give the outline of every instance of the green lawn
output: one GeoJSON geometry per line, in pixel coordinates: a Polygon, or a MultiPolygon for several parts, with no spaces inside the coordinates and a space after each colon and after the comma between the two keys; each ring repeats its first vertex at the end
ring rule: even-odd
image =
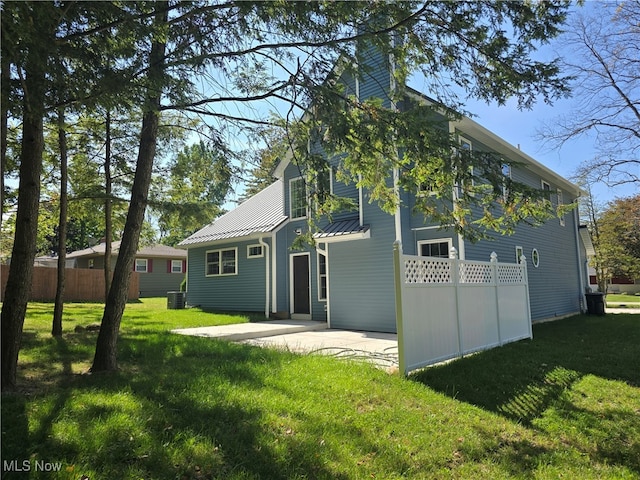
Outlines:
{"type": "Polygon", "coordinates": [[[90,365],[96,333],[72,331],[75,325],[99,321],[100,313],[94,304],[66,305],[65,338],[57,341],[49,337],[52,304],[30,305],[20,363],[22,393],[2,396],[2,460],[29,461],[30,474],[3,472],[2,478],[117,479],[371,479],[528,478],[633,479],[640,474],[640,315],[583,316],[534,326],[534,341],[522,341],[419,372],[408,379],[389,374],[370,365],[320,356],[306,356],[207,339],[167,334],[169,328],[233,322],[235,318],[196,311],[165,311],[162,303],[144,302],[127,306],[119,346],[120,372],[108,375],[80,374],[90,365]],[[35,471],[36,461],[61,466],[58,473],[35,471]]]}
{"type": "Polygon", "coordinates": [[[640,295],[620,294],[606,294],[606,301],[607,305],[613,307],[622,306],[626,306],[634,308],[640,308],[640,295]]]}

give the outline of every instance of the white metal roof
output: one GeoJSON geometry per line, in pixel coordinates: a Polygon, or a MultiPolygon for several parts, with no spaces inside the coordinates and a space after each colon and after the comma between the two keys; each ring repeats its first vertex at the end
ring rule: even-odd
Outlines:
{"type": "Polygon", "coordinates": [[[284,214],[284,190],[282,181],[278,180],[266,188],[244,202],[234,209],[228,212],[179,243],[181,247],[189,247],[208,244],[228,239],[236,239],[263,233],[268,233],[274,230],[288,218],[284,214]]]}

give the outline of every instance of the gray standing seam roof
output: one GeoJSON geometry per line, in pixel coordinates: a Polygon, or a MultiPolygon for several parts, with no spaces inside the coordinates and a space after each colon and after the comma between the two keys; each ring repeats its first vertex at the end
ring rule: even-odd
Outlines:
{"type": "MultiPolygon", "coordinates": [[[[183,250],[160,244],[153,245],[149,245],[138,249],[135,256],[163,257],[172,258],[186,258],[186,252],[183,250]]],[[[95,257],[104,255],[106,247],[105,243],[103,242],[94,246],[84,249],[72,252],[67,254],[65,258],[70,259],[86,257],[95,257]]],[[[118,255],[121,241],[112,241],[112,255],[118,255]]]]}
{"type": "Polygon", "coordinates": [[[325,227],[318,233],[314,234],[314,238],[326,238],[342,236],[359,233],[363,233],[369,230],[369,225],[360,225],[358,217],[354,219],[349,219],[331,223],[325,227]]]}
{"type": "Polygon", "coordinates": [[[284,213],[284,190],[282,181],[278,180],[241,204],[223,215],[210,224],[204,227],[178,244],[182,246],[191,246],[210,243],[215,241],[243,237],[259,233],[267,233],[272,231],[287,219],[284,213]]]}

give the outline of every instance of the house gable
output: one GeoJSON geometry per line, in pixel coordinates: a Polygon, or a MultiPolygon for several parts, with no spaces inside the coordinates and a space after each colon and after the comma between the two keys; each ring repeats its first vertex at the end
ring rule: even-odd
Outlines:
{"type": "MultiPolygon", "coordinates": [[[[187,239],[180,244],[189,249],[189,302],[195,305],[238,310],[261,310],[267,295],[272,310],[294,310],[294,264],[308,263],[310,314],[313,319],[327,319],[331,327],[395,332],[395,315],[392,247],[395,239],[401,238],[405,253],[443,255],[452,246],[469,259],[486,260],[494,250],[502,262],[516,262],[516,252],[523,252],[529,259],[532,317],[542,319],[579,311],[582,291],[576,218],[574,214],[566,215],[563,223],[553,219],[538,228],[518,225],[515,235],[472,243],[463,240],[451,230],[427,222],[414,211],[416,197],[401,191],[401,207],[395,216],[382,211],[378,205],[369,201],[368,192],[357,188],[354,182],[343,183],[337,180],[341,159],[339,155],[329,158],[331,191],[334,195],[351,199],[358,204],[358,210],[337,212],[330,218],[313,219],[319,230],[315,236],[316,244],[293,248],[296,239],[309,229],[309,213],[303,201],[306,197],[306,175],[289,154],[276,168],[280,197],[266,193],[270,187],[187,239]],[[207,251],[233,249],[237,252],[237,273],[225,276],[206,276],[207,251]],[[268,244],[271,258],[248,255],[257,238],[268,244]],[[271,220],[265,223],[254,222],[258,204],[266,209],[271,220]],[[534,248],[539,261],[537,267],[530,264],[534,248]],[[267,265],[271,270],[272,278],[265,281],[267,265]],[[267,204],[259,199],[276,200],[267,204]]],[[[548,183],[556,202],[572,203],[580,192],[578,188],[470,119],[463,118],[455,122],[445,122],[442,126],[466,141],[466,148],[494,153],[514,163],[508,173],[513,180],[538,188],[543,180],[548,183]]],[[[348,91],[362,99],[378,97],[390,108],[389,90],[392,86],[387,59],[374,55],[366,61],[375,68],[365,70],[359,78],[343,74],[348,91]]],[[[429,98],[408,89],[410,101],[401,103],[400,108],[409,108],[412,101],[429,102],[429,98]]],[[[322,152],[321,145],[311,145],[315,153],[322,152]]],[[[392,172],[388,172],[388,186],[392,184],[392,172]]]]}

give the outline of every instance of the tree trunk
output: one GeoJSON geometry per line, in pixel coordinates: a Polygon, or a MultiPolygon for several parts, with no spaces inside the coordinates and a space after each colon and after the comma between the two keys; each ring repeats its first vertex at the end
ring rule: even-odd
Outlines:
{"type": "Polygon", "coordinates": [[[10,89],[10,75],[9,71],[10,67],[9,60],[4,51],[0,58],[0,122],[0,231],[2,227],[2,214],[4,211],[4,178],[7,166],[6,158],[8,125],[8,112],[10,89]]]}
{"type": "Polygon", "coordinates": [[[43,131],[43,123],[45,92],[44,61],[37,57],[37,53],[30,52],[26,67],[25,86],[28,94],[25,98],[23,118],[20,173],[14,242],[0,321],[1,325],[1,343],[2,347],[1,358],[1,386],[3,391],[15,389],[18,358],[21,342],[22,332],[31,286],[36,249],[43,150],[44,146],[43,131]]]}
{"type": "Polygon", "coordinates": [[[105,246],[104,267],[105,289],[105,302],[107,300],[111,284],[112,269],[111,266],[112,242],[112,205],[111,201],[112,189],[111,166],[111,120],[110,111],[107,107],[106,118],[105,147],[105,161],[104,165],[105,173],[105,246]]]}
{"type": "Polygon", "coordinates": [[[62,336],[62,320],[64,301],[65,278],[66,268],[66,248],[67,226],[67,212],[68,198],[67,191],[68,175],[67,168],[68,166],[64,111],[61,107],[58,111],[58,138],[60,158],[60,206],[58,230],[58,254],[57,283],[52,326],[52,336],[57,337],[62,336]]]}
{"type": "MultiPolygon", "coordinates": [[[[140,143],[135,175],[131,195],[131,199],[120,247],[96,345],[96,349],[91,372],[117,370],[117,343],[119,327],[126,304],[129,284],[144,218],[156,148],[159,120],[159,114],[166,43],[165,34],[154,35],[149,58],[147,97],[144,107],[140,143]]],[[[156,26],[160,28],[166,25],[168,16],[165,2],[158,2],[156,9],[156,26]]]]}

